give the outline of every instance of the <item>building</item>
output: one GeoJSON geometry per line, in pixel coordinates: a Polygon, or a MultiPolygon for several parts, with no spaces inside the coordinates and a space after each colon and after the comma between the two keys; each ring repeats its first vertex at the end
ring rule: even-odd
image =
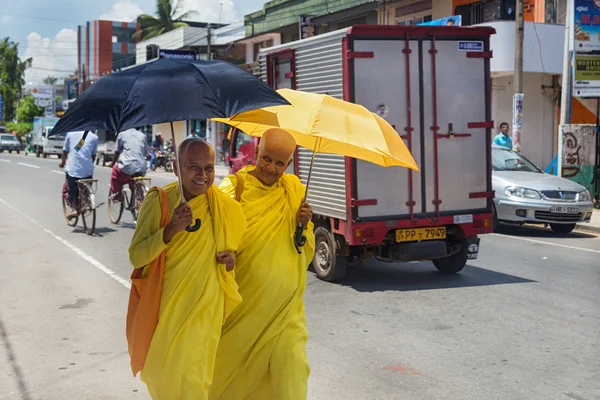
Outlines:
{"type": "Polygon", "coordinates": [[[88,22],[82,26],[78,26],[78,33],[77,37],[78,45],[77,51],[79,92],[84,91],[95,80],[106,74],[134,64],[136,60],[135,47],[137,41],[134,37],[140,26],[135,22],[120,22],[96,20],[88,22]]]}

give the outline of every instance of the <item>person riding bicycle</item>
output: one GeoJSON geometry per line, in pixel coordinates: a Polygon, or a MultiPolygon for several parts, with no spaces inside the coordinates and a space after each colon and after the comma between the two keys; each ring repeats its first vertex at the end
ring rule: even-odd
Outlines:
{"type": "Polygon", "coordinates": [[[117,137],[116,148],[112,163],[112,169],[110,185],[114,201],[123,201],[122,194],[122,189],[124,184],[128,183],[133,192],[132,183],[132,177],[146,176],[146,161],[147,149],[146,134],[135,129],[130,129],[119,133],[117,137]]]}
{"type": "Polygon", "coordinates": [[[90,131],[82,145],[80,142],[83,136],[84,132],[80,131],[78,132],[71,132],[67,133],[64,143],[62,157],[58,167],[64,168],[66,180],[63,189],[63,195],[67,195],[69,204],[73,210],[72,215],[77,215],[79,190],[77,180],[82,179],[92,179],[94,170],[94,162],[96,157],[98,145],[98,136],[90,131]],[[80,149],[76,152],[75,147],[80,144],[80,149]]]}
{"type": "Polygon", "coordinates": [[[163,149],[163,147],[164,141],[160,132],[159,132],[155,135],[155,139],[152,143],[152,150],[150,162],[150,167],[152,170],[152,167],[156,161],[156,152],[163,149]]]}

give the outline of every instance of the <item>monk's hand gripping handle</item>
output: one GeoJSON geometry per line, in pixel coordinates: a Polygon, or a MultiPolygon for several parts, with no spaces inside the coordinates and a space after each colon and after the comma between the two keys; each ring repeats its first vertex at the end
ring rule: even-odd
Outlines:
{"type": "Polygon", "coordinates": [[[304,229],[302,224],[301,224],[296,227],[296,228],[294,236],[295,245],[297,250],[300,255],[301,253],[300,248],[304,246],[306,242],[306,238],[307,237],[303,236],[304,229]]]}
{"type": "Polygon", "coordinates": [[[197,218],[194,225],[186,227],[185,230],[188,232],[195,232],[199,230],[201,226],[201,220],[197,218]]]}

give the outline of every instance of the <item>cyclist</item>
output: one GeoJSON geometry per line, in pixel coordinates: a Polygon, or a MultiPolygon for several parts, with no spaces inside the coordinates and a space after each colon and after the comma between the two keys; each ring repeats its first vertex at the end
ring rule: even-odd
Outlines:
{"type": "Polygon", "coordinates": [[[74,211],[69,216],[76,216],[78,213],[78,186],[76,181],[79,179],[92,179],[94,170],[94,162],[96,157],[98,144],[98,136],[90,131],[78,152],[75,148],[83,137],[84,131],[70,132],[66,134],[63,150],[62,157],[58,167],[65,169],[65,173],[66,179],[63,188],[63,195],[67,195],[68,201],[74,211]]]}
{"type": "Polygon", "coordinates": [[[147,148],[146,135],[142,132],[135,129],[129,129],[118,134],[117,139],[116,148],[112,163],[112,169],[110,185],[112,193],[112,199],[115,201],[123,201],[122,194],[122,189],[124,184],[129,183],[131,189],[133,192],[132,181],[132,177],[142,176],[146,176],[146,162],[147,148]]]}

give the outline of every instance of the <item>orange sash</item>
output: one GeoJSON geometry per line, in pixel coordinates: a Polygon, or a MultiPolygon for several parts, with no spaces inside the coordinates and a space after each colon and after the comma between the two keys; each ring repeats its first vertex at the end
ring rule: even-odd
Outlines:
{"type": "MultiPolygon", "coordinates": [[[[131,285],[126,324],[126,334],[132,370],[134,377],[143,368],[156,326],[157,326],[160,307],[165,265],[166,250],[164,250],[158,258],[143,268],[136,268],[131,275],[131,285]],[[143,276],[146,269],[148,271],[147,275],[143,276]]],[[[166,191],[159,187],[155,187],[151,189],[160,191],[161,211],[160,228],[166,226],[169,221],[170,208],[168,195],[166,191]]]]}

